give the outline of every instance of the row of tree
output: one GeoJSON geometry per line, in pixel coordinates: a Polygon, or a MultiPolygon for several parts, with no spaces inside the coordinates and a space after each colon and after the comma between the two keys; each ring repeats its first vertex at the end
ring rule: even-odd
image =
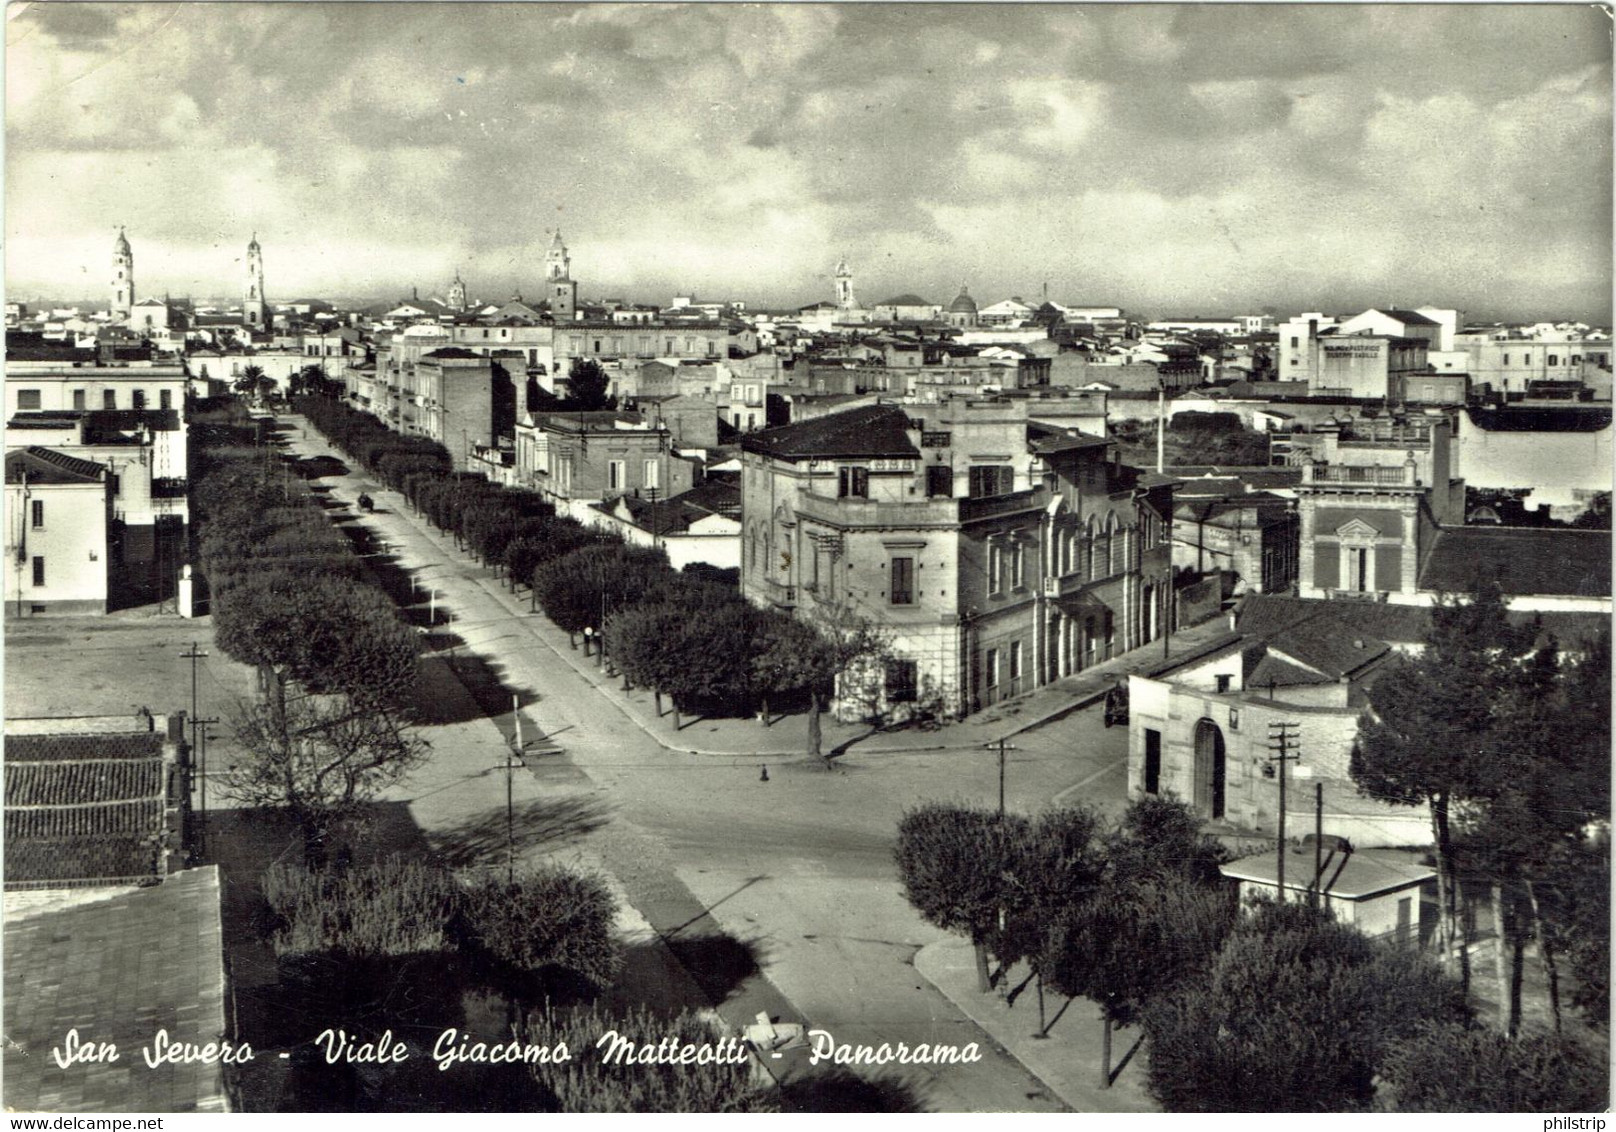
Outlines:
{"type": "Polygon", "coordinates": [[[308,490],[272,447],[249,447],[257,437],[239,405],[193,430],[193,501],[196,509],[198,557],[209,588],[215,643],[228,657],[258,669],[265,701],[243,709],[232,723],[243,753],[240,764],[229,768],[223,791],[243,806],[289,810],[304,832],[306,849],[314,859],[323,859],[337,826],[424,759],[427,746],[405,727],[403,715],[418,682],[418,641],[385,593],[367,580],[363,565],[308,490]]]}
{"type": "MultiPolygon", "coordinates": [[[[699,573],[673,571],[661,549],[629,546],[613,533],[584,527],[531,492],[495,485],[477,474],[453,472],[442,446],[392,433],[373,418],[327,398],[309,397],[296,405],[326,436],[404,496],[417,511],[506,578],[512,589],[526,583],[536,607],[569,635],[599,641],[628,684],[653,690],[659,713],[666,695],[676,716],[698,706],[763,715],[788,698],[806,698],[810,710],[808,752],[822,757],[820,717],[841,673],[856,665],[878,672],[886,654],[886,639],[864,620],[847,614],[828,618],[817,626],[748,603],[734,587],[699,573]]],[[[880,707],[880,679],[859,680],[866,715],[880,707]]]]}
{"type": "Polygon", "coordinates": [[[1022,968],[1038,985],[1041,1030],[1045,1025],[1044,989],[1097,1004],[1104,1028],[1100,1080],[1110,1085],[1112,1027],[1137,1024],[1148,1047],[1148,1090],[1169,1111],[1361,1111],[1380,1106],[1407,1111],[1593,1109],[1601,1106],[1605,1088],[1602,1059],[1569,1039],[1549,1034],[1514,1043],[1476,1028],[1461,987],[1424,954],[1367,937],[1310,903],[1258,903],[1241,915],[1218,867],[1226,856],[1221,844],[1201,834],[1193,811],[1172,799],[1144,798],[1109,829],[1088,809],[1055,809],[1035,818],[947,804],[926,804],[904,815],[895,850],[905,894],[925,920],[973,940],[983,991],[990,989],[988,953],[999,962],[999,980],[1022,968]],[[1478,1057],[1486,1072],[1463,1068],[1466,1057],[1478,1057]]]}
{"type": "Polygon", "coordinates": [[[1583,640],[1569,659],[1536,627],[1511,623],[1497,584],[1483,583],[1466,599],[1441,601],[1433,610],[1432,632],[1421,655],[1401,659],[1373,683],[1350,770],[1362,793],[1388,802],[1430,807],[1440,895],[1439,949],[1468,993],[1471,981],[1468,903],[1487,906],[1495,928],[1500,1026],[1511,1037],[1519,1033],[1524,957],[1533,942],[1546,975],[1555,1029],[1561,1029],[1561,958],[1567,961],[1576,980],[1570,997],[1598,1024],[1608,1023],[1611,651],[1608,631],[1583,640]]]}

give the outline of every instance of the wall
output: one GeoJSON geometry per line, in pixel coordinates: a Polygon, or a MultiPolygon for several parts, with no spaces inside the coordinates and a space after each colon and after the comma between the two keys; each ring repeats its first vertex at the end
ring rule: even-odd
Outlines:
{"type": "Polygon", "coordinates": [[[109,592],[108,483],[102,482],[81,484],[33,484],[26,503],[21,485],[6,485],[8,561],[3,572],[6,616],[30,616],[34,606],[44,606],[44,613],[106,613],[109,592]],[[45,586],[33,586],[33,558],[45,558],[45,586]],[[38,529],[31,525],[31,504],[36,501],[44,503],[44,525],[38,529]],[[22,523],[23,541],[19,548],[16,537],[22,523]]]}
{"type": "Polygon", "coordinates": [[[1584,501],[1578,492],[1611,491],[1613,458],[1612,426],[1589,432],[1491,431],[1478,427],[1467,413],[1460,413],[1458,467],[1468,486],[1480,488],[1532,488],[1531,505],[1570,506],[1584,501]]]}

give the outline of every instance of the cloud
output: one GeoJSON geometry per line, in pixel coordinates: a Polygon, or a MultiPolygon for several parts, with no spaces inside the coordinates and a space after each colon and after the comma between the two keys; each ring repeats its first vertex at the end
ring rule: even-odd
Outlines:
{"type": "Polygon", "coordinates": [[[1343,303],[1394,284],[1401,295],[1465,307],[1501,299],[1603,315],[1610,296],[1610,21],[1597,10],[1564,6],[894,5],[49,4],[35,6],[10,21],[7,54],[9,285],[26,289],[78,288],[99,272],[114,224],[129,223],[143,279],[234,291],[237,271],[221,256],[257,226],[271,262],[271,290],[392,293],[464,262],[492,294],[535,286],[548,231],[564,226],[585,291],[657,300],[675,286],[788,305],[825,296],[830,263],[849,255],[867,293],[952,294],[964,276],[982,300],[1059,285],[1069,297],[1152,309],[1343,303]]]}

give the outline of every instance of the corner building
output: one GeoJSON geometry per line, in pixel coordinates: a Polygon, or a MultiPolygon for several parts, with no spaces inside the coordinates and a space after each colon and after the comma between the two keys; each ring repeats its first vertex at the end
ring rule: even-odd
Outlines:
{"type": "Polygon", "coordinates": [[[963,715],[1059,679],[1161,636],[1171,596],[1170,542],[1171,482],[1152,482],[1118,461],[1112,441],[1030,418],[1028,400],[953,398],[934,405],[868,406],[763,432],[742,441],[742,590],[752,601],[792,612],[812,624],[864,619],[891,635],[891,655],[883,672],[844,674],[843,708],[873,706],[900,716],[918,708],[963,715]]]}

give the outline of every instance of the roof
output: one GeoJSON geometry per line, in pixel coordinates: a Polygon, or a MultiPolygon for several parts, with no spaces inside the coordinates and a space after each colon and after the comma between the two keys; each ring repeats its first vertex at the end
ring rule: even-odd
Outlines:
{"type": "Polygon", "coordinates": [[[1074,429],[1061,429],[1035,422],[1028,422],[1028,447],[1031,452],[1041,456],[1097,448],[1104,448],[1114,443],[1109,439],[1082,433],[1074,429]]]}
{"type": "MultiPolygon", "coordinates": [[[[1415,886],[1436,876],[1434,870],[1417,862],[1411,854],[1385,850],[1333,851],[1326,848],[1323,855],[1324,880],[1320,887],[1325,894],[1343,899],[1358,900],[1415,886]]],[[[1264,852],[1221,865],[1223,876],[1278,887],[1278,862],[1274,852],[1264,852]]],[[[1314,854],[1311,847],[1291,849],[1286,856],[1286,890],[1306,891],[1313,880],[1314,854]]]]}
{"type": "Polygon", "coordinates": [[[76,484],[102,482],[108,470],[105,465],[38,446],[31,447],[6,454],[5,460],[5,479],[7,483],[76,484]]]}
{"type": "Polygon", "coordinates": [[[1607,407],[1560,406],[1556,407],[1514,407],[1498,409],[1483,409],[1469,408],[1465,410],[1471,423],[1476,427],[1488,431],[1591,432],[1599,431],[1610,427],[1612,422],[1612,409],[1607,407]]]}
{"type": "Polygon", "coordinates": [[[1495,579],[1505,595],[1570,595],[1608,598],[1611,594],[1611,532],[1553,528],[1484,527],[1442,528],[1419,576],[1420,590],[1457,593],[1469,591],[1478,572],[1495,579]]]}
{"type": "Polygon", "coordinates": [[[422,358],[443,359],[481,359],[482,356],[473,351],[459,347],[443,347],[424,354],[422,358]]]}
{"type": "Polygon", "coordinates": [[[1346,679],[1387,654],[1391,648],[1386,642],[1362,635],[1351,635],[1344,631],[1318,632],[1292,627],[1270,635],[1265,642],[1268,649],[1285,660],[1297,663],[1333,681],[1346,679]]]}
{"type": "Polygon", "coordinates": [[[4,929],[4,1026],[8,1044],[4,1078],[4,1104],[9,1111],[88,1112],[228,1111],[221,1066],[196,1062],[147,1068],[140,1051],[162,1027],[177,1041],[205,1044],[225,1034],[223,953],[218,867],[209,866],[173,875],[164,883],[53,911],[7,917],[4,929]],[[75,1027],[87,1038],[117,1044],[121,1060],[59,1067],[49,1053],[75,1027]]]}
{"type": "MultiPolygon", "coordinates": [[[[1340,630],[1359,636],[1402,645],[1423,645],[1427,640],[1431,624],[1430,608],[1424,606],[1302,598],[1250,593],[1242,599],[1237,612],[1237,631],[1262,639],[1282,633],[1285,629],[1306,626],[1309,633],[1322,633],[1340,630]]],[[[1604,613],[1515,611],[1507,614],[1510,623],[1552,634],[1562,645],[1574,645],[1609,629],[1610,618],[1604,613]]]]}
{"type": "Polygon", "coordinates": [[[109,734],[6,735],[4,787],[5,825],[4,881],[7,889],[92,881],[127,883],[158,878],[164,872],[163,851],[167,827],[167,778],[162,734],[152,730],[109,734]]]}
{"type": "Polygon", "coordinates": [[[876,405],[856,408],[752,434],[742,440],[743,451],[794,462],[805,459],[847,457],[917,459],[921,454],[908,437],[909,418],[901,408],[890,405],[876,405]]]}
{"type": "Polygon", "coordinates": [[[1407,325],[1436,326],[1441,324],[1432,319],[1415,311],[1399,309],[1380,309],[1379,313],[1383,314],[1407,325]]]}

